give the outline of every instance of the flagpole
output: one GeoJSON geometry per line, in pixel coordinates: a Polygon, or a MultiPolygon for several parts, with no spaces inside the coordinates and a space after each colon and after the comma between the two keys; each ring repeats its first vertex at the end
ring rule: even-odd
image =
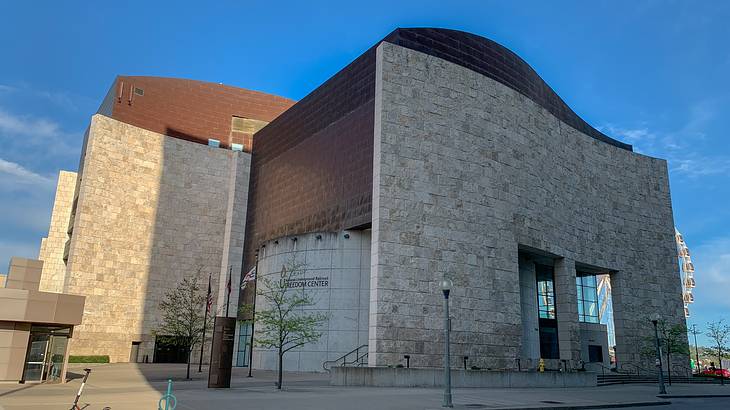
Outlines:
{"type": "MultiPolygon", "coordinates": [[[[254,335],[254,328],[255,320],[254,322],[255,314],[256,298],[256,294],[257,278],[254,282],[253,299],[253,306],[251,316],[251,332],[249,348],[249,359],[248,363],[249,367],[248,377],[252,377],[252,359],[253,355],[254,335]]],[[[255,261],[255,271],[258,278],[258,269],[258,250],[256,250],[255,261]]]]}
{"type": "Polygon", "coordinates": [[[230,265],[229,268],[227,286],[226,308],[226,312],[225,316],[228,317],[229,313],[229,306],[231,289],[232,285],[231,283],[232,269],[232,265],[230,265]]]}
{"type": "Polygon", "coordinates": [[[209,277],[208,292],[206,300],[204,318],[204,323],[201,344],[201,348],[199,362],[199,366],[198,373],[202,372],[202,361],[204,352],[205,336],[207,324],[207,317],[210,304],[211,292],[211,273],[209,273],[209,277]]]}

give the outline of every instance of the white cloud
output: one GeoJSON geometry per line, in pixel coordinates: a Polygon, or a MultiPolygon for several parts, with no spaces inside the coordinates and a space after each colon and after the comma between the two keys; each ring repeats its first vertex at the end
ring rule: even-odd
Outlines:
{"type": "Polygon", "coordinates": [[[78,133],[68,133],[63,131],[57,122],[44,118],[39,118],[27,115],[15,115],[0,107],[0,142],[3,146],[4,150],[12,155],[37,159],[53,157],[57,158],[73,158],[78,156],[80,143],[82,139],[78,133]],[[33,157],[27,157],[31,147],[35,147],[33,157]]]}
{"type": "Polygon", "coordinates": [[[44,176],[27,169],[19,164],[0,158],[0,186],[5,185],[11,185],[15,184],[20,185],[32,185],[39,188],[46,189],[52,189],[55,184],[55,179],[50,177],[44,176]]]}
{"type": "Polygon", "coordinates": [[[0,84],[0,93],[4,93],[8,94],[15,93],[32,98],[45,100],[62,108],[74,111],[80,109],[76,103],[77,101],[83,104],[94,102],[87,98],[76,95],[71,95],[65,92],[39,90],[32,87],[27,84],[13,85],[0,84]]]}
{"type": "Polygon", "coordinates": [[[712,102],[704,101],[690,107],[688,121],[679,129],[666,132],[656,131],[647,126],[633,127],[623,127],[612,124],[608,124],[597,128],[610,136],[633,145],[636,152],[646,155],[662,158],[667,160],[671,172],[680,176],[693,177],[730,173],[730,158],[726,155],[710,155],[701,153],[696,147],[697,143],[705,140],[706,136],[704,130],[708,122],[714,118],[715,114],[712,102]]]}
{"type": "Polygon", "coordinates": [[[58,124],[50,120],[33,118],[28,116],[17,116],[9,113],[0,108],[0,131],[9,134],[14,135],[38,137],[52,137],[59,136],[60,132],[60,128],[58,124]]]}

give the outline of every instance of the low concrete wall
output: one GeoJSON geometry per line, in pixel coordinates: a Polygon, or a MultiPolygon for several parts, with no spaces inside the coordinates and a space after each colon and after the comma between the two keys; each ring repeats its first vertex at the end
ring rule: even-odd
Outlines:
{"type": "MultiPolygon", "coordinates": [[[[470,370],[451,369],[451,387],[500,387],[505,388],[542,387],[546,388],[555,387],[593,387],[597,385],[596,374],[591,372],[547,372],[543,373],[533,372],[470,370]]],[[[375,367],[332,367],[330,374],[330,384],[336,386],[369,386],[392,387],[443,387],[443,370],[436,368],[397,368],[375,367]]]]}

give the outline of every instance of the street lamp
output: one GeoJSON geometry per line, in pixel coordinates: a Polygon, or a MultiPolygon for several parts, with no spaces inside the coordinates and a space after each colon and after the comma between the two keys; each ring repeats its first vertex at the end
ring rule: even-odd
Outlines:
{"type": "Polygon", "coordinates": [[[695,347],[696,359],[695,367],[697,373],[700,373],[700,365],[698,349],[697,340],[697,334],[700,333],[696,328],[696,324],[693,324],[692,328],[690,332],[693,334],[694,338],[695,347]]]}
{"type": "Polygon", "coordinates": [[[655,315],[651,320],[654,327],[655,334],[656,354],[657,354],[656,365],[658,369],[659,394],[666,394],[665,384],[664,386],[663,371],[661,361],[661,356],[657,325],[659,320],[659,315],[655,315]]]}
{"type": "Polygon", "coordinates": [[[453,285],[452,281],[444,277],[439,284],[444,296],[444,333],[445,337],[444,360],[444,386],[445,386],[443,403],[442,407],[453,407],[452,400],[451,389],[450,366],[450,330],[449,307],[448,299],[451,288],[453,285]]]}

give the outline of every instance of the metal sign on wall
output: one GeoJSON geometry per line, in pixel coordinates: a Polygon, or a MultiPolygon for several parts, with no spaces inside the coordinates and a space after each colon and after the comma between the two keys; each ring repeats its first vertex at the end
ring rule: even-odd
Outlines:
{"type": "Polygon", "coordinates": [[[287,281],[286,286],[289,288],[312,288],[329,287],[329,277],[313,277],[311,278],[303,278],[291,279],[287,281]]]}

